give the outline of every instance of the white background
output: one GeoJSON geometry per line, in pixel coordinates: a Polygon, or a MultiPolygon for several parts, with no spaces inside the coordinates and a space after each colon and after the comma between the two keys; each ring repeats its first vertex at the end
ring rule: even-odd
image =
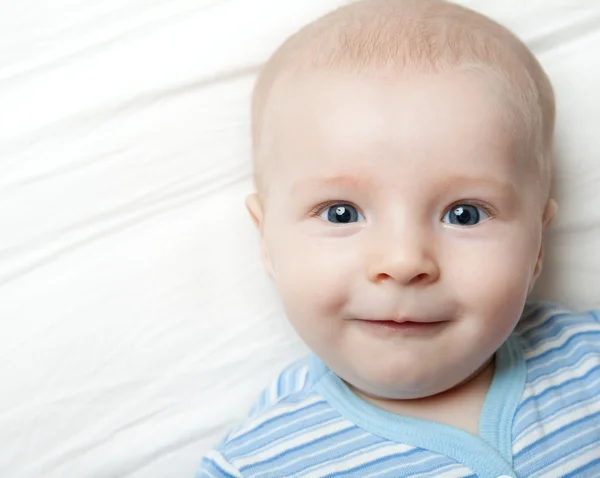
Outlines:
{"type": "MultiPolygon", "coordinates": [[[[301,25],[345,2],[341,0],[49,0],[0,0],[0,423],[0,477],[191,477],[205,451],[246,413],[257,393],[287,363],[304,350],[287,325],[270,284],[261,270],[253,228],[243,208],[243,198],[251,190],[249,152],[249,96],[257,70],[279,43],[301,25]]],[[[594,0],[475,0],[465,3],[512,27],[538,55],[555,84],[558,99],[557,194],[561,208],[550,238],[546,273],[536,294],[580,309],[600,305],[600,20],[600,3],[594,0]]]]}

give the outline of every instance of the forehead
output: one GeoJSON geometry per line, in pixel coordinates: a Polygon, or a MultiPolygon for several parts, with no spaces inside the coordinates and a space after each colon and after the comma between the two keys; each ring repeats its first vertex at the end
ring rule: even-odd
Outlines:
{"type": "Polygon", "coordinates": [[[333,176],[350,170],[371,175],[393,168],[401,168],[404,174],[415,168],[431,168],[432,173],[438,171],[441,165],[455,170],[462,167],[477,171],[510,175],[516,171],[516,146],[500,88],[481,74],[452,71],[420,76],[416,75],[399,78],[364,77],[329,71],[300,73],[292,78],[284,78],[274,89],[265,124],[268,135],[269,160],[267,168],[274,174],[299,178],[312,175],[333,176]]]}

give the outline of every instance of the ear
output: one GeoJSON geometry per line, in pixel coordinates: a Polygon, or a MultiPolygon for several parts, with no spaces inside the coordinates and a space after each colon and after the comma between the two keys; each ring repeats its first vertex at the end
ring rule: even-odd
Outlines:
{"type": "Polygon", "coordinates": [[[253,222],[260,230],[262,227],[262,222],[263,216],[262,205],[259,198],[258,193],[254,193],[247,196],[245,202],[246,207],[250,215],[253,222]]]}
{"type": "Polygon", "coordinates": [[[264,237],[264,217],[263,206],[257,193],[254,193],[247,196],[245,203],[247,209],[253,222],[259,231],[260,239],[260,246],[261,260],[269,276],[274,278],[273,269],[264,237]]]}
{"type": "Polygon", "coordinates": [[[550,198],[547,202],[545,207],[542,221],[543,225],[543,230],[545,231],[553,221],[556,215],[558,208],[558,204],[554,199],[550,198]]]}
{"type": "MultiPolygon", "coordinates": [[[[547,201],[542,218],[542,234],[543,234],[553,221],[556,215],[558,208],[557,202],[551,198],[547,201]]],[[[542,239],[540,246],[540,248],[534,270],[529,290],[531,292],[536,281],[542,271],[544,255],[544,239],[542,235],[542,239]]]]}

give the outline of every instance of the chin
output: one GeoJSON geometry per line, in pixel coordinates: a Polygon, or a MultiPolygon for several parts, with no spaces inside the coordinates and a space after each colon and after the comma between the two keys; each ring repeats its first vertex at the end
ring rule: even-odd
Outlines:
{"type": "Polygon", "coordinates": [[[415,367],[397,366],[387,370],[381,369],[375,373],[368,374],[363,375],[366,380],[381,389],[412,394],[435,388],[435,385],[439,385],[446,377],[442,376],[438,373],[433,373],[427,370],[420,370],[415,367]]]}
{"type": "Polygon", "coordinates": [[[393,400],[404,400],[424,398],[441,393],[453,386],[448,387],[440,386],[440,380],[422,376],[413,376],[409,381],[401,373],[397,373],[392,376],[387,375],[384,377],[370,377],[365,380],[356,381],[356,385],[353,384],[353,388],[359,389],[365,394],[374,397],[393,400]]]}

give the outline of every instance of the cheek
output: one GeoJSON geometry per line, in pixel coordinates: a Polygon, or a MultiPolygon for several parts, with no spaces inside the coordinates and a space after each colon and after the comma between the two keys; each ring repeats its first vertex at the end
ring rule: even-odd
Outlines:
{"type": "Polygon", "coordinates": [[[356,254],[351,254],[350,249],[337,240],[318,239],[307,237],[297,233],[286,234],[281,232],[274,236],[270,237],[268,245],[274,272],[274,279],[289,319],[294,325],[300,321],[322,320],[328,316],[338,314],[348,298],[350,272],[356,269],[356,254]]]}
{"type": "Polygon", "coordinates": [[[452,271],[450,283],[461,289],[458,293],[467,301],[475,306],[487,309],[507,312],[514,309],[519,313],[525,300],[534,268],[537,255],[537,249],[531,235],[517,229],[503,234],[498,234],[494,240],[471,241],[461,247],[463,254],[457,254],[457,249],[448,251],[447,259],[451,266],[448,270],[452,271]]]}

